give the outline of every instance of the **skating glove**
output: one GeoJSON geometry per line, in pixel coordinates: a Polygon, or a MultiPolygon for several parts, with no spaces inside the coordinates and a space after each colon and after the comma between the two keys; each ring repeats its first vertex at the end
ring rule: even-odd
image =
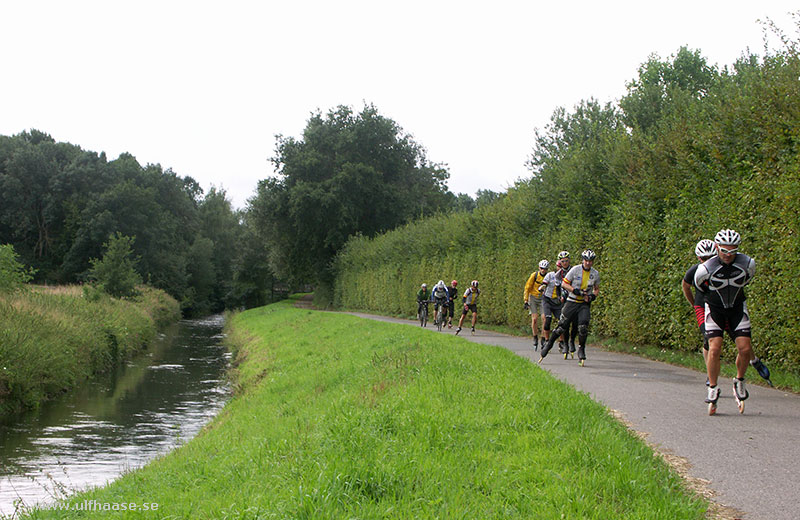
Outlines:
{"type": "Polygon", "coordinates": [[[596,299],[596,295],[593,293],[589,293],[591,294],[586,295],[586,301],[590,303],[596,299]]]}
{"type": "Polygon", "coordinates": [[[578,288],[574,288],[572,292],[573,292],[574,295],[580,297],[584,295],[584,291],[582,289],[578,288]]]}
{"type": "Polygon", "coordinates": [[[524,310],[528,310],[529,308],[529,304],[528,302],[524,302],[523,306],[524,310]]]}

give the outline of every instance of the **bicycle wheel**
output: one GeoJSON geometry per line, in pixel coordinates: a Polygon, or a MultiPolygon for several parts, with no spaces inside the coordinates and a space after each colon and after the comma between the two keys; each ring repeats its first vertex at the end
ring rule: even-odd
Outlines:
{"type": "Polygon", "coordinates": [[[441,305],[437,305],[437,313],[436,320],[437,330],[440,331],[442,330],[443,320],[443,310],[441,305]]]}

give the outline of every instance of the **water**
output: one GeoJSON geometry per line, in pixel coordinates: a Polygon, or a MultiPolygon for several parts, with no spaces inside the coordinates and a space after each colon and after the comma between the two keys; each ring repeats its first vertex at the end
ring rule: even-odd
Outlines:
{"type": "Polygon", "coordinates": [[[105,484],[126,471],[140,467],[150,460],[189,440],[222,408],[228,396],[228,388],[223,378],[229,357],[221,343],[223,318],[218,315],[204,319],[181,321],[167,331],[142,355],[128,363],[114,374],[89,383],[65,397],[48,403],[40,411],[17,417],[0,427],[0,516],[13,514],[22,506],[50,503],[76,491],[105,484]]]}

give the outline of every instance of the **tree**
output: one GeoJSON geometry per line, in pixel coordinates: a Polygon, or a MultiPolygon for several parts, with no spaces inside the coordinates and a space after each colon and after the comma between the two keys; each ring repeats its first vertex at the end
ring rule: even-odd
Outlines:
{"type": "Polygon", "coordinates": [[[135,270],[136,260],[132,257],[134,238],[122,235],[118,232],[109,236],[108,242],[104,243],[105,253],[101,260],[95,259],[91,260],[92,267],[90,271],[90,278],[96,281],[102,290],[112,296],[119,298],[136,296],[138,287],[142,282],[141,276],[135,270]]]}
{"type": "Polygon", "coordinates": [[[33,269],[27,269],[18,261],[17,256],[12,245],[8,244],[4,245],[0,245],[0,291],[12,290],[20,287],[31,279],[33,275],[33,269]]]}
{"type": "Polygon", "coordinates": [[[351,235],[358,232],[370,236],[389,230],[412,219],[435,213],[451,206],[446,185],[448,174],[443,167],[429,162],[423,149],[393,121],[380,115],[374,106],[368,105],[357,115],[349,107],[339,106],[324,116],[318,112],[311,116],[300,140],[278,136],[276,156],[273,161],[280,176],[260,181],[255,197],[249,201],[249,210],[254,216],[261,235],[266,239],[273,273],[296,282],[316,282],[328,279],[331,260],[351,235]]]}

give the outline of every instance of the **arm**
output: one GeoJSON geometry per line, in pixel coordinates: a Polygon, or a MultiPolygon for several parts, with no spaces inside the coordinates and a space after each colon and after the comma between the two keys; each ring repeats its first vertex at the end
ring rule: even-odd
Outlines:
{"type": "Polygon", "coordinates": [[[682,280],[682,290],[683,294],[687,300],[690,304],[690,305],[694,306],[694,296],[692,292],[692,286],[684,280],[682,280]]]}
{"type": "Polygon", "coordinates": [[[533,287],[535,283],[536,273],[534,272],[529,278],[525,284],[523,300],[527,302],[530,294],[533,292],[533,287]]]}

